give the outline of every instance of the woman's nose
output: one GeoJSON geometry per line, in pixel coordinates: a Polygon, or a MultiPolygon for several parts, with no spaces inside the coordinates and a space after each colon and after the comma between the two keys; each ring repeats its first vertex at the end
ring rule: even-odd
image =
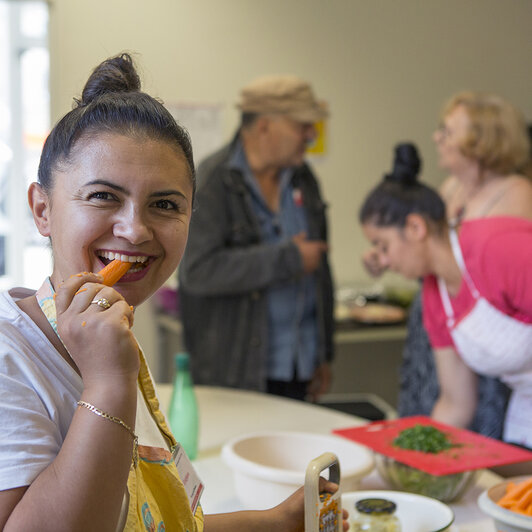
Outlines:
{"type": "Polygon", "coordinates": [[[113,227],[113,232],[114,236],[125,239],[130,243],[134,245],[138,245],[153,238],[153,231],[145,217],[141,211],[132,207],[127,211],[122,211],[119,215],[113,227]]]}
{"type": "Polygon", "coordinates": [[[387,268],[390,266],[390,262],[387,255],[385,253],[379,252],[378,259],[379,257],[379,261],[381,268],[387,268]]]}

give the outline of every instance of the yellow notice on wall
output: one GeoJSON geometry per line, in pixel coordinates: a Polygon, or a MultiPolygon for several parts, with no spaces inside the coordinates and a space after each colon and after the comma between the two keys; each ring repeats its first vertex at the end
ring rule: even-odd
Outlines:
{"type": "Polygon", "coordinates": [[[314,155],[322,155],[326,154],[327,140],[326,120],[322,120],[314,124],[316,132],[316,137],[314,141],[307,146],[306,153],[314,155]]]}

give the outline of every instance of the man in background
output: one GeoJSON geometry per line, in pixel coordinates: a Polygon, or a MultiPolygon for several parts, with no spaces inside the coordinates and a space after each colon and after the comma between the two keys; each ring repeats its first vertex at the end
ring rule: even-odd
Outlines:
{"type": "Polygon", "coordinates": [[[185,345],[190,354],[195,383],[259,390],[294,398],[315,400],[328,389],[331,377],[329,364],[333,355],[333,286],[327,256],[327,228],[325,207],[316,178],[304,158],[307,145],[316,139],[315,123],[328,115],[325,106],[317,101],[310,84],[294,76],[268,76],[257,79],[242,89],[238,106],[241,112],[241,124],[232,142],[200,164],[197,174],[198,187],[186,253],[179,270],[179,286],[185,345]]]}

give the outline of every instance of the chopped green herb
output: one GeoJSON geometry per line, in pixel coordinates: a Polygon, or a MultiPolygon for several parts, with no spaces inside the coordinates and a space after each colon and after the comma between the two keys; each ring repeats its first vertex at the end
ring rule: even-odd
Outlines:
{"type": "Polygon", "coordinates": [[[446,434],[434,427],[418,424],[410,428],[403,430],[399,434],[393,441],[393,445],[400,448],[410,450],[415,450],[427,453],[431,453],[435,454],[450,448],[454,446],[448,438],[446,434]]]}

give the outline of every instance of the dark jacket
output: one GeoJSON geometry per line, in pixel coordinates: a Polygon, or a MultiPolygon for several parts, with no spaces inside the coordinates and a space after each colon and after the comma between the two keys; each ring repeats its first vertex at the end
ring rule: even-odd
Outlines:
{"type": "MultiPolygon", "coordinates": [[[[253,211],[249,191],[240,172],[228,167],[235,139],[232,143],[211,156],[199,166],[197,174],[198,184],[195,209],[192,216],[187,248],[179,269],[179,289],[186,349],[190,352],[194,383],[262,390],[266,389],[268,344],[268,321],[267,290],[272,285],[303,274],[302,260],[296,246],[290,239],[272,244],[262,242],[258,224],[253,211]]],[[[315,274],[317,286],[317,312],[319,328],[318,359],[322,362],[331,360],[333,355],[333,287],[327,256],[315,274]]],[[[327,240],[325,205],[322,201],[318,184],[307,164],[295,170],[293,185],[300,188],[307,215],[309,239],[327,240]]]]}

